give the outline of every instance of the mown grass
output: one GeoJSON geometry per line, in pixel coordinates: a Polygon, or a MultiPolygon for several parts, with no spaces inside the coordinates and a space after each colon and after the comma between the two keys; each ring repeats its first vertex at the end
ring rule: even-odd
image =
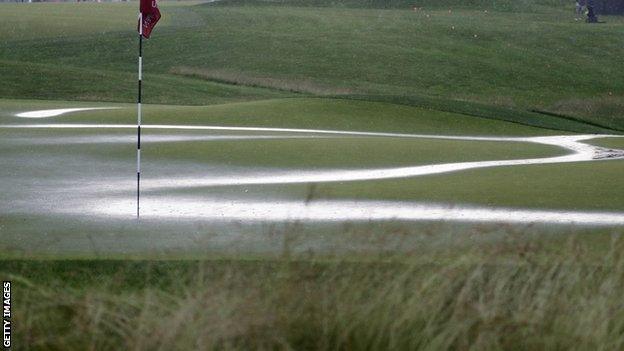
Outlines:
{"type": "MultiPolygon", "coordinates": [[[[310,138],[275,136],[265,139],[246,139],[238,133],[228,134],[229,140],[218,139],[223,133],[214,136],[214,140],[179,141],[159,142],[153,138],[161,136],[175,136],[175,134],[149,131],[143,132],[144,156],[150,163],[145,171],[161,174],[160,168],[172,163],[185,164],[191,169],[198,167],[221,167],[236,166],[256,169],[305,170],[309,171],[327,169],[365,169],[389,167],[404,167],[442,163],[550,157],[566,154],[561,148],[518,142],[494,142],[412,139],[406,138],[342,137],[334,138],[325,136],[310,138]]],[[[131,160],[131,149],[135,142],[135,133],[129,131],[103,134],[90,132],[76,133],[57,133],[53,137],[46,130],[38,132],[0,132],[4,139],[0,144],[0,149],[6,152],[19,154],[22,147],[27,146],[30,153],[41,159],[69,156],[79,151],[82,157],[92,157],[103,162],[107,160],[131,160]],[[110,140],[122,140],[116,143],[110,140]]],[[[210,137],[212,133],[194,133],[191,137],[210,137]]],[[[51,177],[55,171],[50,170],[51,177]]]]}
{"type": "Polygon", "coordinates": [[[310,170],[333,169],[357,169],[424,165],[436,163],[490,160],[546,157],[563,153],[559,149],[546,147],[513,143],[440,141],[430,140],[418,141],[401,139],[391,140],[384,140],[377,138],[341,138],[337,139],[280,140],[221,142],[187,143],[153,145],[147,154],[160,161],[192,162],[196,164],[210,164],[235,165],[249,167],[275,167],[285,169],[306,169],[310,170]],[[305,153],[305,158],[300,157],[305,153]]]}
{"type": "MultiPolygon", "coordinates": [[[[37,64],[9,61],[0,61],[2,69],[8,73],[3,76],[3,83],[0,87],[4,92],[3,96],[15,99],[21,99],[28,97],[46,100],[115,101],[128,102],[136,99],[137,81],[136,76],[115,71],[107,70],[75,68],[67,67],[61,70],[55,65],[37,64]]],[[[143,87],[144,103],[155,103],[165,101],[175,102],[179,104],[218,104],[293,96],[285,92],[245,86],[237,86],[215,82],[199,82],[187,77],[145,73],[143,87]]]]}
{"type": "MultiPolygon", "coordinates": [[[[299,97],[219,104],[203,106],[144,105],[144,124],[210,125],[337,130],[406,133],[420,134],[521,136],[534,135],[567,134],[571,131],[587,133],[618,133],[585,123],[567,120],[559,117],[508,111],[470,103],[449,104],[442,108],[443,101],[380,96],[356,97],[351,95],[344,98],[334,97],[321,98],[299,97]]],[[[0,100],[0,120],[4,123],[13,124],[22,123],[27,120],[14,117],[17,113],[31,110],[76,107],[115,107],[119,109],[81,112],[44,119],[29,119],[27,123],[113,123],[130,124],[136,121],[136,104],[91,103],[64,101],[0,100]]]]}
{"type": "Polygon", "coordinates": [[[416,199],[427,202],[475,204],[479,205],[524,208],[567,209],[578,209],[602,211],[619,211],[624,205],[622,195],[624,188],[618,179],[624,170],[624,164],[616,160],[560,164],[502,167],[474,170],[423,177],[362,182],[352,182],[340,184],[330,183],[319,185],[317,195],[321,198],[339,198],[378,199],[412,201],[416,199]]]}
{"type": "Polygon", "coordinates": [[[480,8],[501,11],[532,12],[543,10],[557,6],[564,6],[569,3],[564,0],[523,0],[519,1],[507,0],[225,0],[212,5],[245,5],[256,6],[260,5],[275,6],[320,7],[370,8],[368,9],[392,9],[431,8],[437,9],[458,8],[480,8]]]}
{"type": "MultiPolygon", "coordinates": [[[[314,140],[301,139],[173,142],[152,143],[144,139],[143,151],[145,179],[176,175],[203,176],[220,172],[215,167],[232,171],[232,167],[254,167],[258,171],[272,168],[296,170],[353,169],[411,166],[436,163],[519,158],[534,158],[560,155],[565,150],[527,143],[358,138],[349,137],[314,140]]],[[[316,184],[315,197],[322,199],[375,199],[521,208],[619,211],[623,207],[620,175],[623,171],[621,161],[612,160],[583,163],[504,167],[412,178],[316,184]]],[[[207,106],[145,106],[143,122],[149,124],[214,125],[223,126],[296,128],[459,135],[495,135],[526,136],[559,134],[563,132],[501,121],[398,104],[347,99],[293,98],[207,106]]],[[[7,167],[0,172],[7,190],[3,196],[10,202],[12,197],[28,199],[33,195],[22,189],[35,189],[32,184],[76,182],[130,174],[134,167],[134,130],[105,131],[71,130],[6,130],[0,131],[7,167]],[[101,136],[101,144],[69,143],[76,137],[85,137],[101,136]],[[127,142],[106,144],[106,136],[114,137],[127,136],[127,142]],[[63,168],[48,159],[63,162],[63,168]]],[[[26,120],[13,117],[14,113],[30,109],[23,100],[5,100],[1,102],[0,122],[5,123],[135,123],[135,106],[111,104],[121,109],[81,112],[51,118],[26,120]]],[[[270,185],[193,188],[167,191],[167,195],[184,195],[200,198],[216,196],[263,197],[277,195],[302,200],[307,198],[310,184],[270,185]]],[[[85,103],[35,102],[31,108],[81,107],[85,103]]],[[[144,136],[177,135],[182,132],[145,130],[144,136]]],[[[622,148],[618,137],[612,141],[597,140],[595,144],[622,148]]],[[[194,131],[182,134],[210,136],[214,133],[194,131]]]]}
{"type": "MultiPolygon", "coordinates": [[[[358,3],[347,1],[319,1],[308,3],[285,1],[277,3],[224,1],[216,4],[189,6],[185,3],[163,3],[164,19],[153,39],[145,44],[145,101],[149,103],[201,104],[260,99],[268,95],[300,91],[314,94],[345,93],[437,98],[452,105],[462,101],[471,101],[514,111],[543,110],[568,115],[612,128],[623,128],[619,113],[624,88],[618,67],[623,47],[619,33],[620,19],[611,16],[604,25],[592,26],[576,20],[569,4],[559,1],[423,1],[415,3],[423,9],[414,12],[404,1],[373,1],[358,3]],[[278,91],[241,91],[240,83],[273,89],[278,91]],[[240,84],[237,88],[214,85],[214,81],[240,84]],[[577,107],[587,101],[598,108],[577,107]]],[[[5,82],[0,87],[1,97],[78,100],[134,101],[136,60],[135,8],[133,4],[3,4],[1,27],[6,35],[0,42],[0,72],[5,82]],[[84,18],[99,18],[84,32],[84,18]]]]}
{"type": "MultiPolygon", "coordinates": [[[[382,200],[445,204],[450,208],[457,206],[464,206],[543,209],[557,211],[602,211],[618,213],[624,206],[624,201],[621,195],[624,191],[620,176],[624,170],[624,165],[618,160],[600,161],[562,164],[497,167],[418,177],[378,180],[318,183],[314,185],[314,199],[319,200],[382,200]]],[[[251,188],[249,195],[276,194],[302,200],[306,198],[311,184],[284,184],[282,185],[261,185],[251,188]]],[[[246,194],[247,186],[229,186],[216,189],[209,187],[195,187],[187,189],[179,189],[175,193],[200,199],[217,191],[224,193],[246,194]]]]}
{"type": "Polygon", "coordinates": [[[601,138],[597,139],[591,140],[591,144],[608,148],[620,149],[624,149],[624,139],[622,138],[601,138]]]}
{"type": "Polygon", "coordinates": [[[172,261],[116,260],[38,261],[4,260],[0,266],[0,275],[13,280],[14,349],[122,349],[145,350],[224,349],[329,349],[346,350],[401,349],[443,350],[452,349],[509,349],[513,350],[564,349],[574,350],[603,349],[615,350],[624,347],[624,310],[620,292],[624,285],[623,239],[615,234],[599,249],[581,236],[574,235],[551,242],[507,233],[498,241],[469,244],[449,255],[449,245],[427,250],[406,246],[401,254],[371,253],[361,258],[285,255],[280,258],[230,258],[172,261]]]}

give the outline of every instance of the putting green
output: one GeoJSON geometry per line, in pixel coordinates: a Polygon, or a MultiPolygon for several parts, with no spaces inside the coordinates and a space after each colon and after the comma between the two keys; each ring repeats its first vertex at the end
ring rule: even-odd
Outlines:
{"type": "MultiPolygon", "coordinates": [[[[172,185],[185,175],[209,177],[221,176],[242,177],[233,170],[281,172],[290,170],[304,172],[327,170],[370,170],[398,167],[410,167],[448,163],[541,158],[560,156],[571,152],[555,146],[510,140],[448,140],[366,135],[342,135],[263,130],[184,130],[150,129],[144,128],[143,163],[146,179],[168,176],[172,185]]],[[[335,199],[370,199],[419,201],[547,208],[618,210],[623,206],[617,195],[621,189],[615,177],[621,166],[620,161],[579,164],[498,167],[444,174],[381,180],[352,181],[322,184],[318,189],[320,196],[335,199]]],[[[290,98],[199,107],[149,105],[145,107],[144,123],[183,126],[218,126],[308,129],[367,132],[391,132],[478,136],[498,135],[517,136],[553,135],[553,131],[506,122],[386,103],[318,98],[290,98]]],[[[0,123],[8,125],[23,124],[83,124],[87,126],[126,124],[128,128],[30,129],[2,129],[0,146],[6,158],[19,159],[25,177],[35,184],[44,173],[48,181],[72,182],[72,175],[81,181],[93,175],[79,166],[81,161],[103,176],[117,179],[130,173],[135,160],[134,105],[97,104],[2,100],[0,112],[0,123]],[[109,107],[116,109],[74,112],[48,118],[19,118],[14,115],[27,109],[109,107]]],[[[306,197],[307,185],[252,185],[251,194],[266,196],[277,194],[291,198],[306,197]]],[[[170,192],[202,194],[203,183],[199,182],[170,192]]],[[[228,186],[217,190],[210,188],[205,193],[228,195],[228,186]]],[[[167,192],[161,188],[145,189],[164,196],[167,192]]],[[[6,184],[11,184],[13,173],[5,175],[6,184]]],[[[237,189],[230,194],[238,196],[242,193],[237,189]]]]}
{"type": "Polygon", "coordinates": [[[458,173],[403,179],[371,181],[365,183],[325,184],[318,187],[318,197],[323,198],[341,198],[345,197],[410,201],[415,200],[447,203],[530,208],[550,208],[571,210],[575,209],[621,211],[624,207],[624,184],[620,181],[624,170],[624,162],[620,160],[578,163],[505,167],[466,171],[458,173]]]}
{"type": "MultiPolygon", "coordinates": [[[[92,103],[70,103],[55,101],[0,100],[0,150],[0,196],[1,232],[7,241],[2,247],[9,253],[23,250],[54,255],[89,256],[94,248],[107,254],[177,249],[186,252],[202,246],[220,250],[244,247],[253,251],[274,250],[274,241],[256,234],[273,230],[263,225],[263,218],[286,225],[293,217],[313,211],[321,219],[305,221],[314,226],[308,245],[324,246],[320,236],[342,230],[323,223],[337,215],[348,222],[351,215],[361,218],[382,211],[391,217],[402,212],[405,219],[429,209],[417,204],[434,203],[452,207],[481,206],[487,222],[521,218],[524,224],[540,217],[533,210],[622,211],[624,189],[618,179],[624,168],[622,160],[558,164],[504,166],[416,176],[410,176],[431,165],[551,158],[572,154],[571,149],[521,140],[563,133],[513,123],[387,103],[319,98],[288,98],[205,106],[145,105],[142,153],[144,224],[137,226],[132,220],[135,208],[135,106],[128,104],[92,103]],[[46,118],[19,118],[15,114],[37,110],[92,107],[116,109],[73,112],[46,118]],[[506,137],[499,140],[434,139],[437,135],[458,136],[506,137]],[[424,134],[430,137],[415,137],[378,134],[353,134],[349,132],[424,134]],[[170,129],[166,124],[194,128],[231,126],[235,129],[170,129]],[[496,212],[499,207],[514,207],[526,212],[509,214],[496,212]],[[85,125],[80,128],[46,128],[47,123],[61,127],[71,124],[85,125]],[[18,125],[40,126],[36,128],[14,128],[18,125]],[[159,123],[163,129],[149,129],[159,123]],[[330,130],[347,133],[321,133],[330,130]],[[206,233],[224,233],[215,237],[206,233]],[[185,237],[169,236],[173,232],[185,237]]],[[[463,226],[463,219],[476,220],[471,212],[448,213],[436,219],[463,226]]],[[[621,138],[606,138],[586,141],[593,144],[620,143],[621,138]]],[[[426,230],[428,221],[409,224],[426,230]]]]}
{"type": "Polygon", "coordinates": [[[624,138],[599,138],[591,141],[591,144],[594,145],[603,147],[608,148],[620,149],[624,149],[624,138]]]}
{"type": "MultiPolygon", "coordinates": [[[[167,131],[146,129],[143,134],[143,159],[146,166],[156,171],[158,166],[149,164],[184,163],[191,169],[201,165],[310,170],[327,168],[340,169],[352,169],[409,166],[454,162],[521,159],[562,155],[566,152],[554,146],[517,142],[472,141],[373,137],[315,136],[288,135],[275,133],[268,136],[261,136],[254,133],[228,132],[189,133],[183,134],[178,131],[172,134],[167,131]]],[[[26,146],[29,154],[36,154],[38,158],[79,155],[97,158],[100,162],[113,161],[123,161],[134,162],[135,132],[128,130],[123,131],[107,130],[102,131],[82,130],[75,131],[59,130],[51,134],[49,130],[6,130],[0,130],[2,149],[11,154],[20,154],[26,146]]]]}

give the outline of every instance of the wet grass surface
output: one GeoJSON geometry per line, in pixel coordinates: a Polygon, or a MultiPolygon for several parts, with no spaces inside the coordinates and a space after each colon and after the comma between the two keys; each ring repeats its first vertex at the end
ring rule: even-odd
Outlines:
{"type": "Polygon", "coordinates": [[[620,149],[624,149],[624,140],[621,138],[598,138],[600,139],[595,139],[590,142],[593,145],[601,146],[607,148],[620,149]]]}
{"type": "MultiPolygon", "coordinates": [[[[409,166],[455,162],[550,157],[567,153],[558,147],[516,142],[496,142],[323,135],[321,139],[210,140],[151,142],[149,138],[190,136],[194,137],[224,135],[228,137],[255,136],[266,132],[249,131],[173,131],[144,129],[144,179],[220,176],[244,176],[252,173],[290,170],[311,171],[327,169],[362,169],[409,166]]],[[[617,160],[574,164],[502,167],[412,178],[329,183],[313,185],[313,199],[346,199],[391,200],[550,209],[619,211],[622,207],[618,175],[622,171],[621,162],[617,160]]],[[[550,135],[555,131],[495,120],[388,103],[314,98],[263,101],[200,107],[147,105],[143,123],[296,128],[461,135],[496,135],[519,136],[550,135]]],[[[53,198],[79,201],[83,185],[94,187],[100,186],[121,195],[113,183],[129,187],[134,167],[134,130],[2,129],[2,148],[7,167],[2,171],[6,190],[3,195],[11,205],[4,209],[25,211],[30,201],[39,202],[45,193],[53,198]],[[74,191],[54,190],[63,189],[75,183],[74,191]]],[[[5,100],[0,111],[0,121],[7,124],[40,123],[133,124],[134,107],[112,104],[121,109],[78,112],[51,118],[34,119],[16,118],[14,113],[46,107],[85,107],[84,103],[72,104],[34,102],[29,106],[25,101],[5,100]]],[[[181,188],[177,190],[146,190],[146,195],[190,195],[197,199],[213,195],[255,199],[269,196],[308,201],[311,184],[294,185],[265,185],[181,188]]],[[[271,136],[304,136],[290,133],[268,132],[271,136]]]]}
{"type": "MultiPolygon", "coordinates": [[[[180,135],[149,131],[143,134],[143,157],[153,177],[159,177],[159,167],[167,168],[167,164],[178,163],[182,174],[185,168],[190,171],[198,168],[239,166],[252,169],[312,171],[326,169],[377,169],[387,167],[403,167],[442,163],[550,157],[566,154],[558,147],[519,142],[466,141],[423,139],[354,137],[316,137],[300,139],[295,136],[278,136],[262,140],[255,136],[225,133],[230,140],[182,141],[158,142],[158,137],[184,138],[180,135]],[[253,139],[237,139],[249,137],[253,139]]],[[[68,136],[51,136],[47,133],[17,132],[11,131],[0,146],[4,152],[11,153],[16,157],[24,154],[42,160],[80,154],[84,157],[93,157],[97,162],[116,161],[132,163],[133,159],[129,153],[135,146],[136,132],[81,132],[68,136]],[[36,135],[46,134],[45,138],[36,135]]],[[[211,132],[196,137],[213,135],[219,139],[224,134],[211,132]]],[[[40,169],[47,169],[52,175],[55,171],[41,164],[40,169]]],[[[220,174],[211,172],[214,177],[220,174]]]]}
{"type": "Polygon", "coordinates": [[[318,187],[319,197],[337,198],[348,197],[400,200],[419,199],[423,201],[531,208],[602,210],[620,211],[624,206],[621,195],[624,191],[619,178],[624,166],[621,161],[606,161],[564,164],[517,166],[464,171],[451,174],[436,175],[407,179],[368,181],[365,187],[358,183],[334,184],[325,184],[318,187]]]}

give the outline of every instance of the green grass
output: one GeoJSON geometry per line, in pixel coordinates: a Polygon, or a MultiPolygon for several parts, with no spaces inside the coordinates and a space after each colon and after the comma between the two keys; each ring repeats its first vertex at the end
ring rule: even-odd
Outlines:
{"type": "Polygon", "coordinates": [[[591,141],[591,144],[608,148],[623,149],[624,149],[624,140],[621,138],[598,138],[600,139],[595,139],[591,141]]]}
{"type": "MultiPolygon", "coordinates": [[[[449,162],[548,157],[562,154],[563,150],[554,147],[524,143],[360,137],[314,139],[302,139],[145,143],[143,149],[146,177],[156,178],[162,175],[203,174],[212,173],[214,167],[251,167],[257,169],[357,169],[411,166],[449,162]]],[[[374,199],[535,208],[585,210],[620,210],[623,206],[619,176],[623,169],[620,161],[597,162],[553,165],[503,167],[411,178],[318,184],[313,195],[317,198],[346,199],[374,199]]],[[[460,135],[493,135],[526,136],[557,134],[561,132],[490,119],[403,105],[347,99],[291,98],[206,106],[184,106],[146,105],[143,123],[164,124],[269,127],[460,135]]],[[[72,179],[90,179],[93,175],[118,177],[132,167],[134,160],[133,130],[110,131],[68,130],[5,130],[1,131],[3,152],[12,157],[5,175],[6,182],[16,184],[3,196],[21,198],[30,197],[16,182],[13,169],[60,184],[72,179]],[[64,138],[89,137],[128,137],[125,143],[65,144],[64,138]],[[45,162],[52,159],[63,160],[65,167],[59,168],[45,162]],[[80,167],[81,162],[90,164],[89,170],[80,167]]],[[[34,101],[28,109],[23,100],[3,100],[0,115],[1,123],[135,123],[135,106],[111,104],[121,109],[73,113],[53,118],[24,120],[11,116],[16,112],[36,108],[84,106],[83,103],[48,103],[34,101]]],[[[274,195],[294,199],[308,198],[309,184],[192,188],[154,194],[167,195],[205,196],[235,194],[261,198],[274,195]]],[[[214,132],[157,131],[146,129],[143,135],[213,135],[214,132]]],[[[227,132],[233,137],[248,132],[227,132]]]]}
{"type": "MultiPolygon", "coordinates": [[[[54,65],[22,63],[11,61],[2,61],[2,68],[7,74],[3,75],[4,83],[0,87],[5,92],[4,97],[18,99],[26,97],[50,100],[116,101],[129,101],[136,100],[136,76],[120,72],[95,69],[73,68],[65,68],[60,70],[54,65]],[[94,81],[98,84],[88,83],[94,81]]],[[[219,104],[223,103],[245,101],[290,96],[286,93],[259,88],[240,86],[235,86],[214,82],[201,82],[183,77],[149,73],[144,75],[146,83],[143,85],[144,103],[154,103],[164,101],[175,101],[181,104],[188,103],[219,104]]]]}
{"type": "MultiPolygon", "coordinates": [[[[114,218],[55,214],[56,210],[79,204],[83,210],[134,195],[123,187],[135,183],[134,130],[0,130],[0,278],[13,280],[14,348],[19,350],[126,349],[314,349],[533,350],[538,349],[615,350],[624,348],[624,320],[621,292],[624,288],[621,228],[431,222],[317,223],[226,223],[195,220],[114,218]]],[[[570,2],[557,0],[311,0],[231,0],[212,4],[160,2],[164,18],[145,45],[144,123],[322,129],[426,134],[530,136],[576,133],[615,133],[624,130],[621,18],[606,17],[606,24],[591,26],[575,20],[570,2]]],[[[136,7],[134,3],[0,4],[0,124],[43,123],[136,123],[136,7]],[[48,119],[18,119],[15,113],[37,109],[110,106],[117,110],[81,112],[48,119]]],[[[624,208],[621,160],[569,164],[491,168],[425,177],[359,182],[143,190],[146,198],[285,200],[362,199],[587,211],[620,211],[624,208]]],[[[144,179],[185,175],[205,176],[242,167],[300,169],[392,167],[446,162],[555,156],[563,150],[535,144],[362,137],[340,138],[168,143],[143,143],[144,179]]],[[[157,131],[146,129],[144,135],[212,135],[208,132],[157,131]]],[[[624,148],[622,138],[602,138],[591,142],[605,147],[624,148]]],[[[232,136],[254,133],[226,132],[232,136]]]]}
{"type": "Polygon", "coordinates": [[[491,10],[521,12],[534,12],[538,9],[547,10],[551,7],[556,6],[563,6],[568,3],[564,0],[523,0],[519,1],[507,0],[410,0],[229,0],[212,4],[215,5],[240,5],[257,6],[261,5],[274,6],[319,7],[360,8],[379,9],[410,9],[414,7],[427,9],[470,8],[479,8],[491,10]]]}
{"type": "MultiPolygon", "coordinates": [[[[277,138],[262,140],[250,140],[240,139],[152,143],[148,137],[171,133],[146,131],[143,135],[145,143],[143,149],[145,160],[152,164],[147,166],[158,172],[158,164],[164,165],[174,162],[187,164],[189,168],[203,165],[220,166],[235,166],[255,168],[270,168],[307,170],[334,169],[358,169],[411,166],[441,163],[547,157],[565,154],[560,148],[516,142],[503,143],[499,142],[463,141],[361,137],[338,138],[324,137],[311,139],[277,138]]],[[[87,144],[64,144],[62,137],[111,138],[122,136],[133,136],[133,131],[100,133],[87,132],[77,133],[56,133],[53,138],[47,130],[36,132],[0,132],[5,141],[2,148],[5,152],[17,153],[27,144],[31,153],[42,159],[74,154],[79,151],[82,156],[88,156],[102,160],[129,160],[130,150],[134,144],[131,137],[124,144],[106,142],[87,144]],[[32,142],[33,138],[42,140],[40,144],[32,142]]],[[[193,133],[198,136],[212,135],[208,133],[193,133]]],[[[240,133],[231,133],[232,138],[240,133]]]]}
{"type": "Polygon", "coordinates": [[[621,195],[624,189],[619,179],[624,169],[624,163],[617,161],[594,162],[506,167],[464,171],[455,173],[393,180],[366,181],[366,184],[356,182],[341,184],[322,184],[317,189],[319,198],[356,198],[398,200],[415,200],[431,202],[474,204],[490,206],[543,208],[550,209],[574,209],[619,211],[624,205],[621,195]]]}
{"type": "MultiPolygon", "coordinates": [[[[297,92],[318,95],[344,93],[436,98],[452,105],[460,101],[470,101],[514,112],[535,109],[568,115],[611,128],[624,128],[619,112],[624,88],[618,67],[623,48],[619,28],[622,19],[610,17],[605,25],[591,26],[575,20],[570,8],[562,2],[460,1],[422,2],[423,10],[414,12],[401,1],[374,1],[360,3],[319,1],[306,6],[290,1],[268,6],[262,2],[229,2],[212,5],[194,5],[190,3],[162,3],[164,20],[145,47],[145,102],[199,105],[277,97],[297,92]],[[584,110],[574,107],[586,101],[598,101],[600,106],[584,110]],[[270,89],[245,89],[240,85],[251,85],[270,89]]],[[[0,31],[7,34],[0,42],[0,73],[4,82],[0,87],[0,97],[75,100],[98,100],[128,102],[133,100],[136,63],[135,4],[2,4],[0,31]],[[90,27],[83,25],[87,18],[97,18],[90,27]]]]}
{"type": "Polygon", "coordinates": [[[256,141],[216,142],[197,143],[189,147],[186,142],[172,145],[156,145],[145,154],[161,161],[174,160],[198,164],[207,163],[253,167],[275,167],[299,169],[354,169],[411,166],[439,163],[540,157],[556,155],[560,149],[516,143],[437,141],[428,140],[422,141],[399,139],[391,141],[377,138],[342,138],[334,140],[280,140],[260,142],[256,141]]]}
{"type": "Polygon", "coordinates": [[[226,257],[203,260],[130,260],[0,261],[0,275],[13,281],[14,346],[18,349],[173,349],[326,349],[349,350],[387,349],[501,349],[524,350],[547,349],[620,349],[624,344],[622,333],[624,327],[620,291],[624,286],[622,240],[619,235],[590,236],[585,234],[544,236],[497,234],[484,241],[488,233],[475,231],[471,237],[455,237],[437,241],[425,233],[409,235],[427,238],[424,245],[403,245],[404,254],[369,253],[361,258],[285,255],[277,258],[226,257]]]}
{"type": "MultiPolygon", "coordinates": [[[[92,130],[2,129],[0,133],[0,148],[4,167],[0,171],[3,188],[0,199],[5,214],[0,224],[6,252],[17,253],[30,250],[51,256],[109,254],[123,252],[145,253],[152,249],[193,251],[207,241],[209,250],[227,250],[241,247],[230,242],[242,235],[246,241],[246,250],[273,250],[272,241],[256,233],[271,232],[273,224],[241,224],[246,228],[195,221],[143,222],[140,227],[125,219],[76,217],[52,215],[50,211],[77,202],[87,210],[96,201],[110,201],[133,195],[133,191],[114,189],[120,180],[132,181],[135,164],[135,130],[92,130]],[[94,196],[82,186],[102,184],[106,190],[94,196]]],[[[379,181],[318,184],[237,186],[157,190],[144,190],[144,196],[196,199],[236,197],[253,200],[272,198],[300,201],[323,199],[372,199],[483,205],[576,210],[619,210],[624,206],[619,196],[620,161],[581,164],[496,168],[433,176],[379,181]]],[[[559,156],[563,149],[526,143],[358,137],[319,139],[314,142],[306,139],[152,143],[145,140],[142,146],[144,179],[190,176],[200,177],[250,167],[254,170],[287,169],[356,169],[419,165],[446,162],[559,156]]],[[[528,136],[558,134],[562,132],[502,121],[397,104],[346,99],[290,98],[206,106],[146,105],[143,122],[149,124],[173,124],[299,128],[460,135],[489,135],[528,136]]],[[[113,123],[134,124],[135,106],[128,104],[3,100],[0,104],[0,123],[113,123]],[[106,106],[121,107],[116,110],[79,112],[46,119],[23,119],[14,117],[15,113],[29,110],[80,106],[106,106]]],[[[331,247],[334,243],[326,234],[342,237],[344,227],[313,226],[305,231],[316,245],[331,247]]],[[[175,135],[210,136],[216,132],[159,131],[144,129],[145,136],[175,135]]],[[[467,228],[453,224],[448,231],[463,233],[467,228]]],[[[226,132],[232,136],[256,133],[226,132]]]]}
{"type": "MultiPolygon", "coordinates": [[[[622,162],[615,160],[605,161],[562,164],[498,167],[408,178],[328,183],[321,183],[314,186],[314,200],[337,199],[382,200],[447,204],[449,207],[458,206],[468,206],[522,208],[558,210],[608,211],[619,212],[624,206],[621,194],[624,190],[619,177],[624,170],[622,162]]],[[[301,185],[268,185],[258,186],[249,194],[277,194],[303,200],[310,191],[310,184],[301,185]]],[[[200,197],[215,193],[213,188],[193,188],[177,190],[183,195],[200,197]]],[[[241,193],[247,186],[231,186],[219,190],[223,192],[241,193]]]]}
{"type": "MultiPolygon", "coordinates": [[[[441,101],[419,100],[378,96],[365,99],[350,96],[344,99],[334,98],[299,98],[277,99],[198,106],[144,105],[144,122],[148,124],[215,125],[311,129],[324,129],[422,134],[524,136],[533,135],[566,134],[570,131],[589,133],[598,133],[608,131],[591,125],[550,116],[538,117],[520,113],[516,114],[472,104],[460,104],[448,106],[448,112],[438,109],[441,101]]],[[[0,100],[0,121],[11,124],[23,123],[27,120],[13,117],[17,113],[31,110],[76,107],[119,107],[122,109],[74,113],[49,119],[29,119],[28,123],[115,123],[130,124],[136,121],[136,104],[89,104],[64,101],[0,100]]]]}
{"type": "Polygon", "coordinates": [[[380,102],[419,107],[430,110],[450,112],[470,116],[504,121],[546,129],[555,130],[563,132],[620,134],[614,129],[611,118],[607,121],[584,120],[576,117],[537,110],[527,110],[507,108],[469,101],[455,101],[438,98],[379,95],[344,95],[336,97],[338,98],[380,102]]]}

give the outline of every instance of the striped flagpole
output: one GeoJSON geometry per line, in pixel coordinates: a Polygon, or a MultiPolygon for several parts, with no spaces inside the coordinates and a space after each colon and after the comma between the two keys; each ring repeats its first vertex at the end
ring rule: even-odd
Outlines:
{"type": "Polygon", "coordinates": [[[141,12],[139,12],[139,45],[138,68],[138,87],[137,110],[137,192],[136,213],[137,219],[139,219],[140,213],[140,187],[141,165],[141,120],[142,112],[141,108],[142,86],[142,57],[143,21],[143,17],[141,12]]]}

